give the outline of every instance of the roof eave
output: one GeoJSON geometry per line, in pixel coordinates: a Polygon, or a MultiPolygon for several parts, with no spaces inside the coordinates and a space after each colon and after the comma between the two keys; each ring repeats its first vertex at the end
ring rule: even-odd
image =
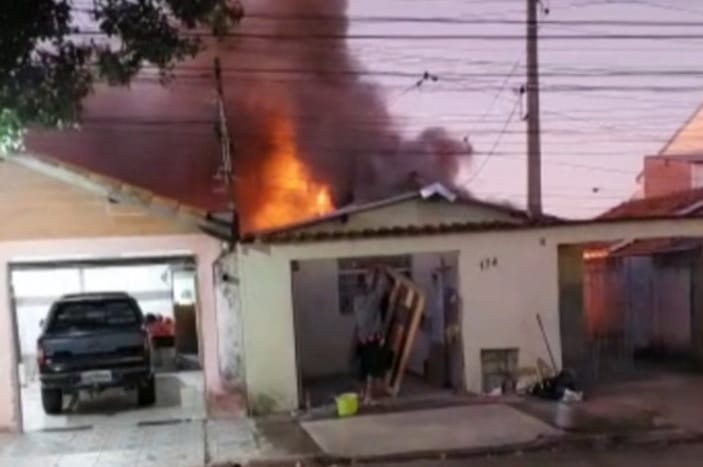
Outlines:
{"type": "Polygon", "coordinates": [[[195,227],[204,233],[222,240],[232,240],[231,227],[218,220],[208,211],[184,204],[172,199],[163,197],[144,189],[104,176],[45,157],[25,153],[2,156],[2,160],[19,165],[35,172],[65,183],[114,202],[136,206],[154,214],[188,226],[195,227]]]}

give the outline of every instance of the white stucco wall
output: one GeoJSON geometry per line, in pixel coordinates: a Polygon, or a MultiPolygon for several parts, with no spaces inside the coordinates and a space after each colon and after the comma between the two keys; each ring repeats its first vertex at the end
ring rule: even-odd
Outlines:
{"type": "Polygon", "coordinates": [[[240,293],[240,284],[237,260],[236,254],[230,253],[220,258],[215,265],[215,295],[217,315],[219,370],[224,384],[235,390],[242,387],[244,383],[244,369],[240,293]]]}
{"type": "Polygon", "coordinates": [[[475,392],[481,389],[480,349],[520,347],[521,365],[533,364],[538,356],[547,357],[535,319],[536,309],[541,312],[555,351],[559,355],[558,296],[555,247],[540,246],[539,238],[532,235],[506,233],[471,237],[471,242],[464,236],[383,239],[304,245],[241,248],[240,264],[244,289],[243,300],[248,394],[264,394],[277,400],[279,410],[296,408],[298,398],[295,368],[296,361],[292,317],[292,298],[290,292],[290,260],[314,257],[360,256],[417,253],[455,249],[460,251],[459,263],[460,293],[463,300],[466,380],[468,389],[475,392]],[[498,265],[490,270],[482,270],[480,264],[483,259],[497,257],[498,265]],[[535,271],[543,272],[545,280],[535,283],[535,271]]]}
{"type": "Polygon", "coordinates": [[[542,317],[546,332],[559,365],[562,361],[559,322],[558,245],[595,241],[614,241],[626,238],[651,238],[671,236],[703,236],[703,219],[690,220],[607,223],[599,223],[544,229],[481,232],[440,236],[394,238],[280,245],[245,245],[239,247],[247,383],[250,396],[264,395],[275,399],[279,410],[295,408],[297,404],[298,390],[295,367],[296,362],[293,323],[290,260],[297,260],[376,255],[386,255],[455,250],[460,251],[458,277],[460,297],[463,303],[463,329],[466,381],[468,390],[481,391],[480,349],[515,347],[520,349],[520,365],[534,365],[538,357],[549,359],[536,320],[538,312],[542,317]]]}
{"type": "Polygon", "coordinates": [[[17,376],[15,348],[10,344],[14,341],[9,291],[8,262],[54,259],[107,258],[147,255],[161,256],[186,254],[195,256],[197,264],[199,306],[199,332],[204,364],[206,390],[210,396],[224,390],[218,369],[218,337],[213,286],[213,264],[220,252],[220,243],[203,235],[173,235],[166,236],[93,238],[62,240],[15,242],[0,242],[0,342],[5,343],[0,354],[0,380],[6,382],[0,386],[0,429],[14,430],[18,428],[18,418],[17,407],[18,397],[16,380],[17,376]]]}

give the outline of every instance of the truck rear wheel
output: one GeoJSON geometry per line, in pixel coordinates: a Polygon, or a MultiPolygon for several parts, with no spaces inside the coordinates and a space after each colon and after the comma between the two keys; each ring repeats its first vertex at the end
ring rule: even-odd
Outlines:
{"type": "Polygon", "coordinates": [[[138,405],[141,407],[145,407],[154,405],[156,401],[156,393],[155,378],[152,376],[143,384],[138,387],[138,405]]]}
{"type": "Polygon", "coordinates": [[[43,408],[46,414],[51,415],[57,415],[62,412],[63,402],[63,395],[61,389],[49,389],[41,388],[41,395],[43,408]]]}

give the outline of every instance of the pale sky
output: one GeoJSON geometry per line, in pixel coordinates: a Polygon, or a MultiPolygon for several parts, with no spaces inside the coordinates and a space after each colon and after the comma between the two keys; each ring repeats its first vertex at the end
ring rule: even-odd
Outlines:
{"type": "MultiPolygon", "coordinates": [[[[664,76],[660,73],[700,69],[703,40],[691,39],[661,40],[568,40],[555,38],[541,40],[542,102],[544,204],[547,212],[574,217],[592,216],[631,196],[635,189],[635,178],[642,166],[642,156],[656,154],[703,101],[703,76],[664,76]],[[603,75],[635,71],[624,77],[603,75]],[[637,89],[601,89],[605,86],[637,89]],[[589,88],[573,90],[573,85],[589,88]],[[572,86],[566,90],[553,87],[572,86]]],[[[420,41],[394,40],[353,40],[349,42],[369,71],[401,71],[420,75],[426,70],[440,77],[439,83],[426,83],[419,89],[403,93],[414,81],[407,78],[369,77],[385,87],[388,104],[410,137],[426,126],[444,125],[458,137],[469,136],[477,154],[465,173],[473,192],[482,197],[525,205],[525,123],[520,119],[520,107],[492,156],[486,160],[517,100],[514,90],[524,83],[525,44],[523,40],[472,40],[420,41]],[[507,87],[499,94],[499,88],[509,76],[507,87]],[[511,76],[518,60],[520,65],[511,76]]],[[[572,21],[703,21],[703,0],[551,0],[548,19],[572,21]]],[[[525,0],[350,0],[349,16],[431,17],[457,19],[496,18],[520,20],[525,19],[525,0]]],[[[350,34],[525,34],[523,25],[380,23],[356,21],[350,34]]],[[[541,27],[541,35],[610,33],[631,34],[698,34],[703,28],[682,26],[661,28],[608,25],[548,25],[541,27]]]]}

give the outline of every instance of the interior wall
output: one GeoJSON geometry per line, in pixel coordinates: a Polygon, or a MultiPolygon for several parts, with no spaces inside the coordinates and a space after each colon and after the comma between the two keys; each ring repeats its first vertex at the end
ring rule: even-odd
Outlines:
{"type": "MultiPolygon", "coordinates": [[[[179,235],[175,236],[128,237],[20,242],[0,242],[0,328],[0,341],[5,343],[5,350],[0,353],[0,380],[8,382],[17,380],[16,364],[19,359],[14,345],[8,269],[8,263],[23,261],[40,261],[63,259],[124,257],[147,254],[158,256],[172,255],[176,256],[191,255],[196,258],[199,296],[200,300],[199,335],[202,346],[206,390],[209,397],[225,392],[218,369],[217,330],[214,302],[212,266],[219,254],[220,246],[219,242],[203,235],[179,235]]],[[[19,399],[18,384],[2,384],[0,388],[0,429],[15,430],[20,426],[16,410],[19,399]]]]}
{"type": "Polygon", "coordinates": [[[298,361],[303,378],[316,378],[349,373],[351,369],[350,362],[355,324],[353,314],[344,315],[340,312],[338,266],[336,259],[325,260],[303,261],[297,262],[293,270],[293,301],[295,312],[296,344],[299,352],[298,361]]]}
{"type": "Polygon", "coordinates": [[[408,365],[408,370],[418,375],[425,376],[426,364],[429,358],[433,343],[442,346],[444,341],[444,313],[440,307],[438,291],[432,278],[433,273],[437,272],[443,265],[446,269],[445,276],[446,282],[445,287],[456,288],[457,253],[421,253],[412,256],[412,278],[422,289],[426,295],[426,308],[423,323],[417,335],[415,345],[412,351],[408,365]]]}
{"type": "MultiPolygon", "coordinates": [[[[304,378],[316,378],[349,373],[354,323],[354,316],[340,313],[339,283],[339,271],[337,259],[297,261],[293,269],[293,296],[299,367],[304,378]]],[[[412,256],[412,278],[426,294],[425,322],[418,333],[408,366],[409,370],[416,374],[424,376],[426,362],[429,358],[432,342],[440,346],[443,342],[444,316],[438,304],[437,290],[431,276],[443,265],[446,269],[447,287],[456,287],[457,253],[423,253],[412,256]]]]}

